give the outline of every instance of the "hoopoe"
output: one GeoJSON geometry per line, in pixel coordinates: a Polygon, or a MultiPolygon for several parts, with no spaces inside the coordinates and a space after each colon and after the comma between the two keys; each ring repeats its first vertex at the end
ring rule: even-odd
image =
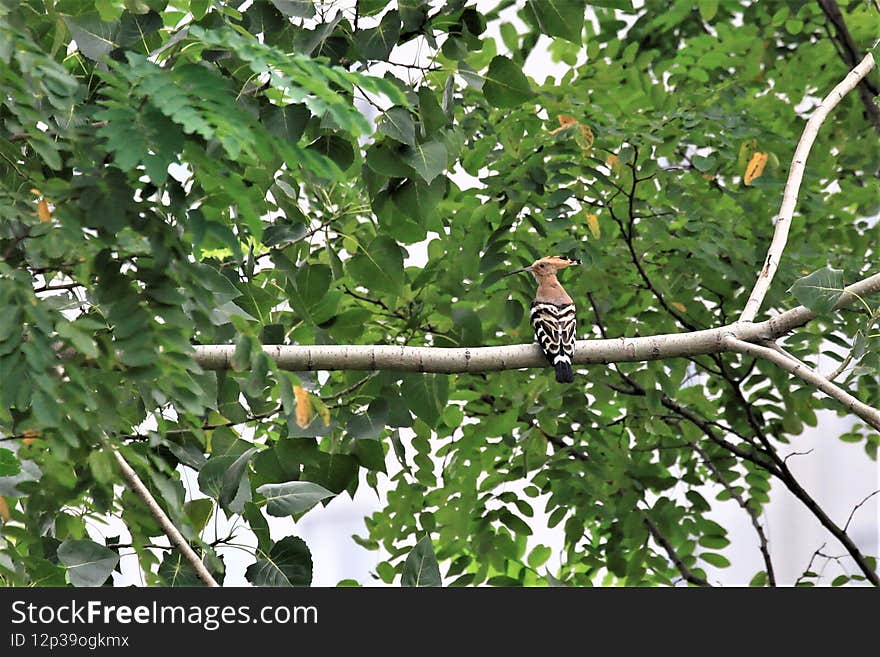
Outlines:
{"type": "Polygon", "coordinates": [[[557,271],[568,266],[581,264],[581,260],[558,256],[548,256],[535,261],[532,265],[515,271],[510,274],[528,271],[533,274],[538,284],[536,295],[531,304],[530,318],[539,346],[548,360],[555,368],[557,382],[568,383],[573,382],[572,360],[576,335],[576,311],[574,303],[557,279],[557,271]]]}

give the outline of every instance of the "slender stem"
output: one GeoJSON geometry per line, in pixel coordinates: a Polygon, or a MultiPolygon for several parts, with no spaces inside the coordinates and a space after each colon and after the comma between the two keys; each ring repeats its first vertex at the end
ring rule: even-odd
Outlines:
{"type": "Polygon", "coordinates": [[[200,580],[210,587],[218,587],[218,584],[185,538],[178,530],[153,496],[135,471],[116,448],[105,441],[105,445],[113,454],[119,466],[122,475],[132,490],[146,505],[150,512],[172,544],[178,548],[185,559],[190,563],[200,580]]]}
{"type": "Polygon", "coordinates": [[[759,548],[764,561],[769,585],[773,588],[777,585],[773,566],[769,550],[768,541],[764,530],[754,509],[750,507],[739,492],[732,486],[726,480],[707,452],[698,443],[692,443],[693,447],[701,457],[715,478],[730,495],[748,515],[759,540],[759,548]]]}
{"type": "Polygon", "coordinates": [[[706,580],[694,574],[682,560],[666,537],[660,531],[654,522],[645,514],[643,521],[645,525],[654,539],[665,551],[676,568],[685,580],[697,586],[706,587],[712,586],[706,580]]]}

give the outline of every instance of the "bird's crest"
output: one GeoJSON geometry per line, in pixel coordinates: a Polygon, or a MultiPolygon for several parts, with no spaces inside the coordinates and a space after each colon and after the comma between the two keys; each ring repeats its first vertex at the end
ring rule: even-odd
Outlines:
{"type": "Polygon", "coordinates": [[[574,259],[564,256],[560,256],[547,256],[536,261],[531,267],[535,267],[541,263],[545,263],[552,266],[556,269],[560,269],[566,267],[574,265],[581,265],[581,259],[574,259]]]}

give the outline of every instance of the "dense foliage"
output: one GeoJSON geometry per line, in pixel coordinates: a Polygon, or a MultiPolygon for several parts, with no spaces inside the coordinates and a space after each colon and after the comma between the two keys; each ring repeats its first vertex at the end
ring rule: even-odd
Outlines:
{"type": "MultiPolygon", "coordinates": [[[[782,458],[819,408],[838,408],[772,365],[732,355],[580,368],[574,386],[557,386],[550,369],[450,376],[380,372],[291,373],[278,370],[259,344],[392,344],[474,346],[529,342],[530,279],[501,277],[543,255],[562,252],[586,261],[562,281],[578,303],[581,337],[646,335],[718,326],[736,318],[760,268],[803,117],[850,69],[837,31],[816,2],[718,0],[655,2],[635,11],[627,1],[503,0],[475,5],[465,0],[247,0],[0,0],[0,579],[14,585],[100,585],[117,565],[119,550],[135,550],[148,585],[197,584],[177,551],[152,549],[163,534],[139,497],[122,487],[110,446],[118,447],[221,581],[226,566],[203,534],[212,514],[239,515],[259,539],[247,577],[256,585],[309,584],[313,557],[300,537],[271,541],[265,515],[299,518],[391,475],[385,509],[368,518],[361,545],[388,553],[375,574],[384,582],[503,585],[700,582],[706,565],[725,566],[726,529],[706,516],[715,485],[758,519],[774,477],[811,507],[782,458]],[[549,548],[529,542],[536,507],[565,532],[562,566],[548,573],[549,548]],[[232,371],[205,372],[191,358],[190,344],[236,344],[232,371]],[[121,517],[132,538],[91,540],[86,525],[108,514],[121,517]],[[563,74],[538,82],[522,69],[548,51],[563,74]],[[181,467],[198,471],[199,500],[184,489],[181,467]]],[[[830,264],[848,284],[868,274],[876,252],[867,219],[880,210],[876,126],[855,92],[834,111],[812,151],[788,249],[761,315],[798,304],[788,289],[799,277],[830,264]]],[[[864,402],[880,404],[870,319],[860,308],[825,315],[787,340],[790,351],[811,362],[828,339],[856,355],[843,380],[864,402]]],[[[880,32],[880,18],[870,2],[840,2],[853,42],[866,51],[880,32]]],[[[879,436],[859,425],[839,438],[860,444],[875,459],[879,436]]],[[[864,556],[859,578],[876,566],[864,556]]],[[[766,569],[752,583],[773,583],[766,569]]]]}

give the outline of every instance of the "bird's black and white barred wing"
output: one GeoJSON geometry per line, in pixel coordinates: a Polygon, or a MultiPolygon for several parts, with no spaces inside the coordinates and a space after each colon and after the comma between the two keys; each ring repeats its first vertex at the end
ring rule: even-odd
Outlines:
{"type": "Polygon", "coordinates": [[[545,302],[534,301],[531,306],[530,317],[537,341],[548,360],[556,369],[556,377],[559,382],[573,382],[572,357],[574,352],[576,325],[575,304],[567,304],[561,305],[545,302]]]}

